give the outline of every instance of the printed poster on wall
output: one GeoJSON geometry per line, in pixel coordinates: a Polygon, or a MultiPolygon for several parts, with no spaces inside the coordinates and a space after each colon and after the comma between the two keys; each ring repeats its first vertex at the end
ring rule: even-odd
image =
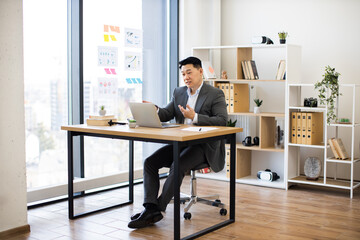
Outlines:
{"type": "Polygon", "coordinates": [[[125,47],[141,48],[142,46],[142,30],[135,29],[125,28],[124,33],[125,31],[125,47]]]}
{"type": "Polygon", "coordinates": [[[102,46],[98,46],[98,66],[110,66],[117,67],[118,65],[118,48],[116,47],[110,47],[102,46]]]}
{"type": "Polygon", "coordinates": [[[125,52],[125,58],[124,60],[125,70],[136,71],[140,71],[142,70],[141,61],[141,53],[139,52],[125,52]]]}

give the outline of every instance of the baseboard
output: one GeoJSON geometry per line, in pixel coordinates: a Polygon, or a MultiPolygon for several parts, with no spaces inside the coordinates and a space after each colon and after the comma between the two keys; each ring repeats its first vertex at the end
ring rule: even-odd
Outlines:
{"type": "Polygon", "coordinates": [[[5,239],[30,232],[30,225],[28,224],[23,226],[22,226],[11,229],[4,231],[0,232],[0,239],[5,239]]]}

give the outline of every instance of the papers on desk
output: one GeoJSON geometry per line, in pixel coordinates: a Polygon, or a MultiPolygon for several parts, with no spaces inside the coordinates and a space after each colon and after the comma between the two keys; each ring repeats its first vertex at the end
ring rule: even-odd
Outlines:
{"type": "Polygon", "coordinates": [[[204,132],[214,130],[218,128],[212,127],[190,127],[186,128],[180,129],[186,131],[201,132],[204,132]]]}

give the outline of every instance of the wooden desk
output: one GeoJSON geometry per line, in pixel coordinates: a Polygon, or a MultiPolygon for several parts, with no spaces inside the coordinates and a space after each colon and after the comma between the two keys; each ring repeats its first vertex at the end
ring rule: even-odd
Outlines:
{"type": "Polygon", "coordinates": [[[179,156],[181,147],[191,145],[227,138],[231,141],[230,145],[231,149],[230,166],[230,200],[229,219],[213,226],[188,236],[182,239],[191,239],[205,234],[227,225],[235,221],[235,160],[236,138],[236,133],[242,131],[242,128],[224,127],[215,126],[218,129],[202,132],[184,131],[180,129],[190,127],[186,124],[176,128],[169,128],[163,129],[139,127],[135,128],[130,128],[127,126],[90,126],[84,125],[78,125],[62,126],[61,129],[68,131],[68,190],[69,218],[72,219],[117,206],[133,203],[133,161],[134,141],[139,141],[172,144],[173,150],[175,182],[174,187],[174,239],[180,239],[180,185],[178,180],[179,156]],[[85,213],[74,216],[74,204],[73,182],[74,178],[73,171],[73,136],[88,136],[129,140],[129,201],[113,206],[96,210],[92,212],[85,213]]]}

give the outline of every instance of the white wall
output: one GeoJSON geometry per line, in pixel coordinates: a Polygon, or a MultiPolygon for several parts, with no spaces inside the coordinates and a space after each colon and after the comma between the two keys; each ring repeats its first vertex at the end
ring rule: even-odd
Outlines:
{"type": "MultiPolygon", "coordinates": [[[[183,59],[191,55],[191,50],[193,47],[204,46],[217,46],[221,44],[221,0],[180,0],[179,13],[179,33],[180,37],[179,42],[179,60],[183,59]]],[[[182,83],[181,77],[179,82],[182,83]]]]}
{"type": "Polygon", "coordinates": [[[22,226],[27,225],[26,181],[25,152],[25,132],[24,109],[24,87],[23,64],[23,21],[22,0],[1,0],[0,3],[0,90],[0,193],[0,232],[22,226]]]}
{"type": "MultiPolygon", "coordinates": [[[[194,0],[182,0],[180,7],[180,58],[189,55],[191,51],[191,47],[198,46],[225,45],[250,45],[252,36],[269,36],[277,45],[279,41],[277,33],[284,30],[290,33],[286,43],[302,45],[302,83],[314,83],[321,80],[326,65],[334,66],[337,72],[341,73],[340,83],[360,83],[360,1],[356,0],[257,0],[226,0],[216,1],[194,0]],[[208,26],[218,26],[216,20],[220,22],[220,35],[217,27],[212,28],[208,26]]],[[[341,106],[339,117],[343,116],[348,117],[352,109],[351,102],[352,98],[348,96],[349,91],[342,89],[344,94],[341,106]]],[[[349,176],[349,166],[342,165],[338,169],[338,177],[344,177],[349,176]]],[[[350,150],[350,134],[346,134],[341,137],[350,150]]],[[[360,179],[360,167],[358,163],[355,172],[356,179],[360,179]]],[[[313,91],[302,92],[306,97],[315,96],[313,91]]],[[[224,67],[229,59],[224,55],[221,60],[224,67]]],[[[355,145],[357,156],[360,148],[359,140],[355,145]]],[[[329,169],[329,176],[334,169],[334,164],[329,169]]],[[[360,110],[357,104],[358,115],[360,110]]]]}
{"type": "Polygon", "coordinates": [[[270,1],[266,0],[254,0],[250,1],[242,0],[222,0],[221,45],[250,44],[252,36],[264,35],[269,37],[277,44],[278,40],[277,32],[284,30],[290,34],[286,42],[301,45],[302,47],[302,70],[303,82],[307,83],[311,83],[321,80],[325,65],[329,65],[336,68],[342,75],[340,79],[340,83],[360,83],[360,57],[360,48],[359,44],[360,34],[360,1],[356,0],[274,0],[270,1]]]}
{"type": "MultiPolygon", "coordinates": [[[[251,44],[251,37],[264,35],[269,37],[278,45],[278,32],[283,30],[289,33],[287,43],[302,45],[302,83],[314,83],[321,80],[325,66],[335,67],[337,72],[341,73],[340,83],[355,83],[360,84],[360,47],[359,43],[360,35],[360,0],[319,0],[315,1],[309,0],[255,0],[251,1],[241,0],[222,0],[221,25],[221,45],[232,45],[251,44]]],[[[351,116],[352,106],[352,98],[342,98],[341,110],[339,116],[351,116]]],[[[338,163],[337,177],[349,178],[350,166],[338,163]]],[[[350,150],[350,133],[341,136],[349,152],[350,150]]],[[[331,163],[328,167],[328,176],[334,176],[335,165],[331,163]]],[[[360,166],[356,165],[355,178],[360,180],[360,166]]],[[[313,91],[305,91],[304,95],[317,97],[313,91]]],[[[357,140],[355,146],[355,154],[359,155],[359,141],[357,140]]],[[[311,155],[322,157],[321,153],[312,150],[311,155]]],[[[302,152],[301,156],[303,161],[309,154],[302,152]]],[[[341,89],[345,96],[350,93],[346,89],[341,89]]],[[[358,115],[360,110],[357,106],[358,115]]]]}

